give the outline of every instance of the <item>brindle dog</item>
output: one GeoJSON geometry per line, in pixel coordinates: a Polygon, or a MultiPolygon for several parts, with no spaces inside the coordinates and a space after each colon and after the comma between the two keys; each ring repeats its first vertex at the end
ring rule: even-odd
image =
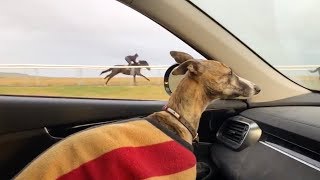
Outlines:
{"type": "MultiPolygon", "coordinates": [[[[197,131],[201,115],[209,103],[216,99],[223,98],[231,98],[240,96],[249,97],[257,94],[260,92],[260,88],[256,85],[238,76],[227,66],[219,61],[209,60],[197,60],[187,53],[175,51],[171,51],[170,53],[177,63],[182,63],[173,71],[172,75],[181,75],[186,74],[184,78],[181,81],[176,90],[172,93],[167,105],[182,117],[189,122],[193,129],[197,131]]],[[[169,113],[165,111],[160,111],[149,116],[156,119],[158,119],[165,124],[170,129],[175,131],[184,139],[190,143],[192,143],[193,138],[188,129],[169,113]]]]}

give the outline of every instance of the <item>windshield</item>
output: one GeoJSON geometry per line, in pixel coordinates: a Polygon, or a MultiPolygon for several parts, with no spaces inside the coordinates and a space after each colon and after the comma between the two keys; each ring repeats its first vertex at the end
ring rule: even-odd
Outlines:
{"type": "Polygon", "coordinates": [[[318,18],[320,15],[319,6],[320,8],[320,1],[314,0],[300,1],[302,0],[284,0],[280,1],[272,0],[267,1],[245,0],[240,1],[236,0],[228,0],[230,1],[218,0],[203,1],[197,0],[190,0],[197,6],[218,22],[232,33],[270,64],[286,76],[297,83],[307,88],[315,90],[320,90],[320,22],[318,18]]]}

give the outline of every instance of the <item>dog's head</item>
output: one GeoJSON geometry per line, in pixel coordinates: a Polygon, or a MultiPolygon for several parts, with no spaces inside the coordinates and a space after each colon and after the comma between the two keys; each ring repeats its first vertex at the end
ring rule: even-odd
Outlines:
{"type": "Polygon", "coordinates": [[[218,61],[210,60],[197,60],[187,53],[175,51],[171,51],[170,53],[177,63],[181,64],[171,73],[174,75],[181,75],[186,74],[185,78],[188,78],[195,81],[199,83],[199,86],[203,87],[204,90],[208,97],[217,98],[232,98],[240,96],[249,97],[259,93],[260,89],[257,85],[247,80],[240,77],[233,72],[231,68],[222,63],[218,61]]]}

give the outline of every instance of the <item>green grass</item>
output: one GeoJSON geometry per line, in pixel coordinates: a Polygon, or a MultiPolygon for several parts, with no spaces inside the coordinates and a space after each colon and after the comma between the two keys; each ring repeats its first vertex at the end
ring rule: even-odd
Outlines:
{"type": "Polygon", "coordinates": [[[305,87],[311,89],[316,90],[320,90],[320,80],[318,76],[299,76],[295,78],[291,78],[295,81],[305,87]]]}
{"type": "Polygon", "coordinates": [[[59,86],[37,87],[23,87],[19,86],[19,87],[0,86],[0,94],[7,95],[20,95],[41,96],[47,96],[70,97],[95,98],[125,99],[131,99],[154,100],[167,100],[169,97],[164,90],[163,86],[157,85],[146,85],[142,86],[59,86]]]}
{"type": "MultiPolygon", "coordinates": [[[[60,78],[38,77],[39,78],[31,77],[2,77],[0,80],[0,95],[15,95],[38,96],[74,97],[87,98],[123,99],[156,100],[168,100],[169,97],[164,90],[163,84],[163,78],[157,77],[151,77],[149,82],[141,78],[137,78],[137,86],[129,86],[133,84],[132,78],[114,78],[109,82],[108,86],[104,86],[105,80],[101,78],[60,78]]],[[[292,79],[308,88],[320,90],[320,81],[317,76],[299,76],[297,77],[293,77],[292,79]]]]}

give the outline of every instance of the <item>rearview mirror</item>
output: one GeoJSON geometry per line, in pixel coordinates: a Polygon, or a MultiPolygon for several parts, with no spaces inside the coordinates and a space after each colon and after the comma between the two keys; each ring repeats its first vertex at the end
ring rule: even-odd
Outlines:
{"type": "Polygon", "coordinates": [[[180,64],[175,64],[168,68],[164,76],[164,86],[165,90],[169,96],[170,95],[176,90],[176,89],[178,85],[182,79],[185,75],[174,75],[172,74],[173,70],[175,70],[179,65],[180,64]]]}

